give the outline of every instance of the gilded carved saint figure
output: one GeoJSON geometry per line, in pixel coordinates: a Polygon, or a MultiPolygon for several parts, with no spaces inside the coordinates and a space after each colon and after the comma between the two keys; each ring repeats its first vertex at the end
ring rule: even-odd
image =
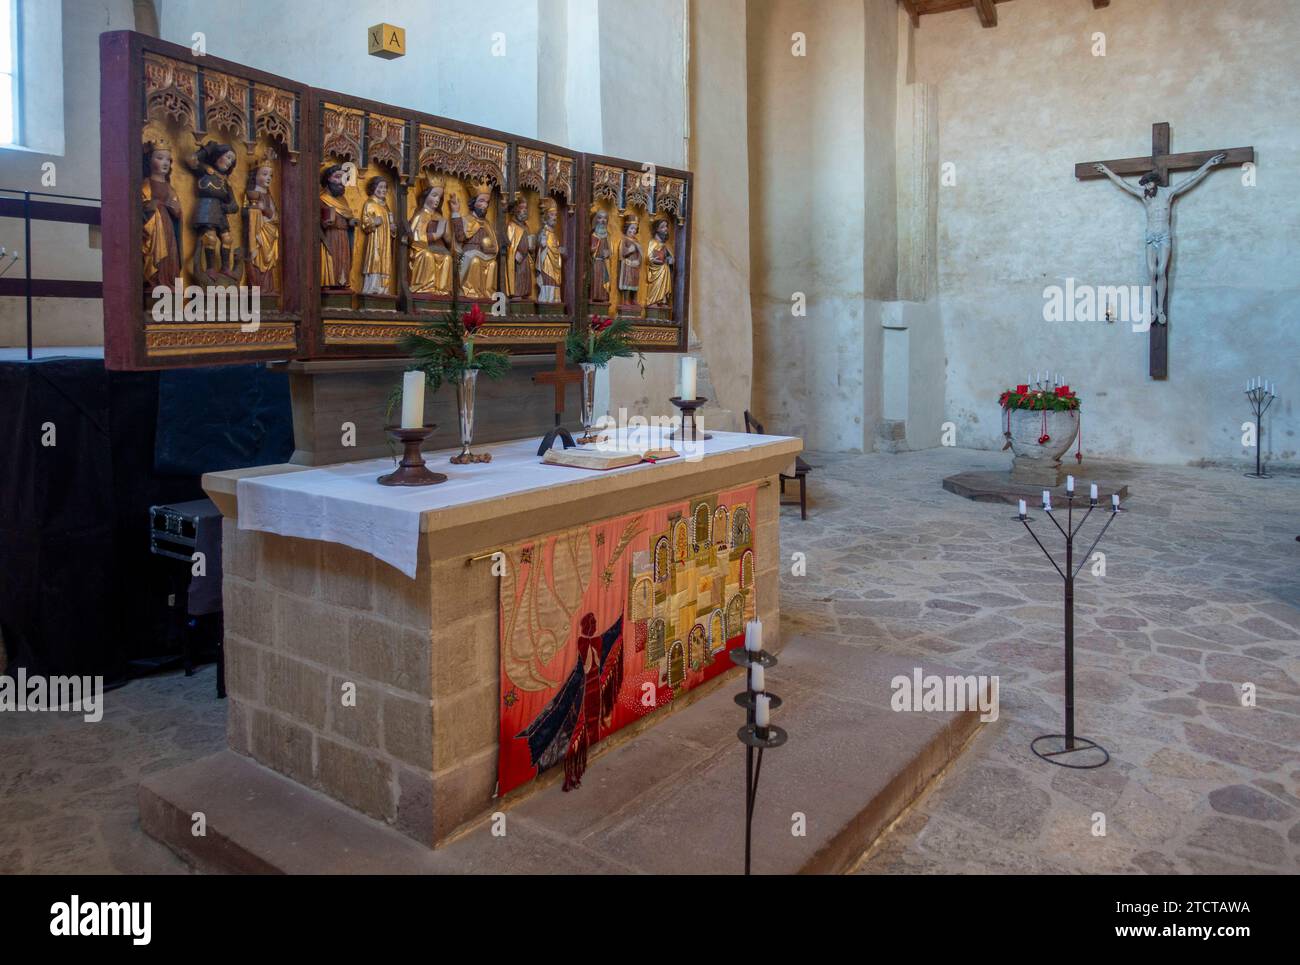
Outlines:
{"type": "Polygon", "coordinates": [[[588,300],[592,303],[608,303],[611,297],[609,260],[612,253],[611,243],[608,234],[608,213],[602,209],[595,213],[590,241],[590,251],[591,267],[588,300]]]}
{"type": "Polygon", "coordinates": [[[145,282],[148,287],[165,286],[170,287],[181,274],[181,229],[182,211],[179,196],[170,183],[172,156],[169,144],[165,140],[156,139],[144,145],[144,181],[140,191],[143,208],[143,243],[142,248],[145,282]]]}
{"type": "Polygon", "coordinates": [[[453,194],[450,200],[453,235],[461,250],[459,268],[459,279],[462,296],[472,300],[491,300],[495,294],[497,282],[497,258],[499,246],[495,230],[488,219],[491,190],[491,184],[485,181],[472,186],[468,212],[462,214],[458,195],[453,194]]]}
{"type": "Polygon", "coordinates": [[[357,223],[352,211],[344,196],[346,188],[346,172],[341,164],[332,164],[323,171],[321,177],[322,190],[320,194],[321,244],[321,286],[325,288],[350,290],[351,254],[351,231],[357,223]]]}
{"type": "Polygon", "coordinates": [[[667,245],[669,234],[669,221],[661,218],[655,221],[653,227],[653,236],[648,246],[647,259],[647,288],[646,305],[654,307],[665,307],[671,305],[672,293],[672,269],[674,265],[674,257],[667,245]]]}
{"type": "Polygon", "coordinates": [[[533,281],[533,255],[537,240],[527,231],[528,203],[526,198],[518,198],[510,205],[510,218],[507,228],[508,244],[507,287],[511,300],[531,300],[533,281]]]}
{"type": "Polygon", "coordinates": [[[365,236],[362,259],[362,295],[389,294],[394,267],[394,241],[397,233],[396,222],[387,204],[389,182],[382,176],[376,176],[369,179],[366,186],[368,198],[363,207],[360,226],[365,236]]]}
{"type": "Polygon", "coordinates": [[[443,214],[445,187],[443,179],[434,179],[419,199],[419,208],[410,222],[409,288],[412,293],[451,296],[452,256],[447,243],[450,226],[443,214]]]}
{"type": "Polygon", "coordinates": [[[558,207],[555,201],[548,198],[542,202],[542,226],[536,235],[538,302],[549,304],[555,304],[561,302],[563,256],[564,252],[556,230],[558,218],[558,207]]]}
{"type": "Polygon", "coordinates": [[[234,150],[229,145],[207,141],[189,158],[188,165],[195,174],[197,202],[191,221],[199,236],[194,255],[194,275],[199,284],[237,283],[242,267],[235,255],[229,219],[239,208],[229,181],[237,160],[234,150]]]}
{"type": "Polygon", "coordinates": [[[253,159],[243,208],[245,223],[245,242],[248,253],[246,262],[249,284],[260,288],[261,295],[277,294],[275,269],[280,259],[280,227],[277,209],[271,191],[275,153],[253,159]]]}
{"type": "Polygon", "coordinates": [[[623,306],[637,306],[643,253],[642,247],[637,238],[639,227],[639,220],[633,216],[625,220],[623,226],[623,237],[620,241],[618,287],[623,306]]]}

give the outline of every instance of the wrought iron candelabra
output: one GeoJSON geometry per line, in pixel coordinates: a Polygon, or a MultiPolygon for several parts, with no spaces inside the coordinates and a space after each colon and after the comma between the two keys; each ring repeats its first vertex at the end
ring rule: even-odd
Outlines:
{"type": "Polygon", "coordinates": [[[1030,524],[1031,520],[1025,509],[1025,502],[1021,499],[1017,517],[1062,578],[1064,587],[1064,734],[1040,735],[1031,742],[1031,749],[1036,756],[1053,764],[1076,769],[1092,769],[1105,765],[1110,759],[1108,751],[1093,740],[1076,735],[1074,723],[1074,589],[1075,579],[1115,518],[1121,513],[1118,494],[1113,494],[1109,517],[1076,567],[1074,553],[1074,540],[1098,504],[1096,485],[1091,488],[1088,509],[1076,527],[1073,523],[1073,505],[1075,496],[1072,475],[1067,486],[1067,520],[1064,528],[1051,510],[1050,491],[1043,491],[1043,510],[1065,539],[1064,568],[1039,539],[1030,524]],[[1062,756],[1088,751],[1101,752],[1101,760],[1093,758],[1088,763],[1073,763],[1062,756]],[[1050,742],[1059,742],[1059,749],[1041,750],[1039,745],[1049,746],[1050,742]]]}
{"type": "Polygon", "coordinates": [[[1276,396],[1274,391],[1275,385],[1262,380],[1253,380],[1247,385],[1246,394],[1254,414],[1255,424],[1256,467],[1254,472],[1243,474],[1250,478],[1271,478],[1271,474],[1264,472],[1262,465],[1262,454],[1263,442],[1261,422],[1263,414],[1268,410],[1276,396]]]}
{"type": "Polygon", "coordinates": [[[765,690],[765,683],[760,680],[756,688],[755,667],[766,669],[777,665],[777,658],[763,650],[736,649],[729,652],[733,662],[746,668],[746,690],[735,696],[735,702],[746,710],[746,724],[739,729],[737,735],[746,748],[745,805],[745,875],[751,874],[751,849],[753,813],[764,750],[782,746],[788,739],[787,732],[765,720],[759,724],[758,697],[766,697],[766,713],[774,710],[783,704],[780,697],[765,690]]]}

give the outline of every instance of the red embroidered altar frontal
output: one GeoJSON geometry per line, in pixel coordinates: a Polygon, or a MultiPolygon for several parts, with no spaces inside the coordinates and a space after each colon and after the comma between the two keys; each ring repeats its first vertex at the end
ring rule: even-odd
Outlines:
{"type": "Polygon", "coordinates": [[[565,767],[565,790],[579,786],[591,748],[609,734],[645,716],[733,665],[725,652],[743,645],[745,623],[756,615],[754,520],[756,485],[677,502],[508,547],[500,590],[501,698],[498,789],[503,795],[556,764],[565,767]]]}

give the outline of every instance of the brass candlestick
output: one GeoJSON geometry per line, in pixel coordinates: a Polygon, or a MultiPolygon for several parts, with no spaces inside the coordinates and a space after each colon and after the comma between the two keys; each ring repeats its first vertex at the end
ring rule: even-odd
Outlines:
{"type": "Polygon", "coordinates": [[[421,427],[408,428],[391,426],[385,428],[391,438],[401,442],[404,446],[403,456],[398,466],[393,472],[380,476],[377,480],[379,484],[390,486],[423,486],[446,482],[446,475],[429,470],[421,453],[421,445],[437,426],[433,424],[427,424],[421,427]]]}

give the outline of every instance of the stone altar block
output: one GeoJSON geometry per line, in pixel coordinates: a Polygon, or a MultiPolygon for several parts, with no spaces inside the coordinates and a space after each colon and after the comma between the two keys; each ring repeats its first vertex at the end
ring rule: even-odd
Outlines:
{"type": "MultiPolygon", "coordinates": [[[[450,451],[425,454],[430,464],[451,477],[448,483],[419,490],[412,498],[423,499],[415,579],[368,554],[338,543],[239,529],[238,480],[290,473],[327,473],[333,470],[284,465],[204,475],[203,486],[223,513],[229,744],[232,750],[400,831],[427,846],[437,846],[474,819],[503,805],[496,797],[499,688],[498,584],[487,559],[471,560],[516,541],[727,488],[758,482],[756,586],[768,649],[779,647],[779,538],[776,476],[802,448],[798,439],[716,432],[698,462],[680,459],[600,473],[539,464],[534,438],[485,446],[495,457],[489,465],[448,466],[450,451]],[[343,693],[353,684],[357,704],[344,710],[343,693]]],[[[641,722],[650,727],[677,706],[689,704],[694,690],[641,722]]],[[[551,772],[508,796],[507,801],[546,781],[551,772]]],[[[240,817],[208,814],[211,828],[240,817]]],[[[642,728],[634,724],[596,750],[642,728]]],[[[377,461],[363,468],[382,472],[389,464],[377,461]]]]}

